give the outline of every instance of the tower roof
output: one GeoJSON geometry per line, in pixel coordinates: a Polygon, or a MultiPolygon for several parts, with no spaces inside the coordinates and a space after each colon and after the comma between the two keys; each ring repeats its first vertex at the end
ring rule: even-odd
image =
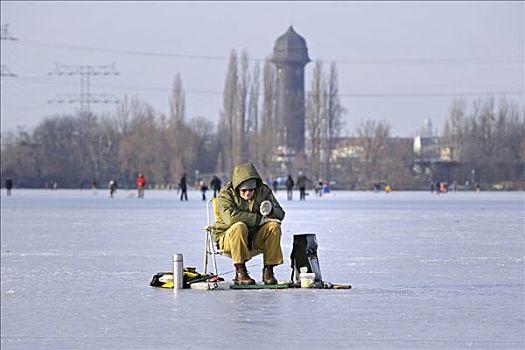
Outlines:
{"type": "Polygon", "coordinates": [[[272,60],[275,62],[279,62],[286,61],[300,63],[305,64],[310,61],[307,48],[305,39],[303,37],[296,33],[291,25],[288,30],[276,40],[274,48],[272,60]]]}

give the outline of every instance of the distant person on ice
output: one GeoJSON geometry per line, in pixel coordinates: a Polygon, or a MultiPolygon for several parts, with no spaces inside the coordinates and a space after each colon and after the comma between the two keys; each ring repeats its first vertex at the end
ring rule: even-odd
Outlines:
{"type": "Polygon", "coordinates": [[[180,200],[183,201],[184,198],[186,202],[187,200],[188,202],[187,189],[187,182],[186,178],[187,174],[185,173],[183,173],[183,175],[181,179],[180,178],[179,186],[181,190],[180,200]]]}
{"type": "Polygon", "coordinates": [[[137,176],[136,182],[138,193],[138,198],[144,198],[144,194],[146,182],[145,176],[141,173],[139,173],[138,178],[137,176]]]}
{"type": "Polygon", "coordinates": [[[278,188],[279,183],[276,177],[273,177],[272,183],[272,187],[275,194],[276,192],[277,194],[278,188]]]}
{"type": "Polygon", "coordinates": [[[287,199],[292,201],[293,193],[294,182],[291,174],[289,174],[285,184],[287,192],[287,199]]]}
{"type": "Polygon", "coordinates": [[[307,182],[309,182],[310,181],[306,175],[304,175],[302,171],[299,171],[297,180],[296,185],[298,188],[299,186],[300,196],[300,201],[304,201],[306,197],[306,188],[307,182]]]}
{"type": "Polygon", "coordinates": [[[109,188],[110,198],[113,198],[113,196],[116,191],[116,182],[113,180],[112,179],[109,183],[109,188]]]}
{"type": "Polygon", "coordinates": [[[208,187],[204,181],[200,181],[200,190],[202,194],[202,200],[205,201],[206,201],[206,193],[208,189],[208,187]]]}
{"type": "Polygon", "coordinates": [[[221,190],[222,183],[220,179],[215,175],[214,175],[210,183],[210,185],[213,190],[213,197],[215,198],[220,190],[221,190]]]}
{"type": "Polygon", "coordinates": [[[218,208],[219,216],[213,226],[215,240],[219,248],[230,254],[235,267],[236,273],[234,283],[242,285],[250,285],[256,282],[249,276],[246,266],[246,262],[251,259],[251,250],[262,250],[264,265],[262,276],[262,281],[266,284],[276,284],[277,280],[274,276],[273,267],[283,263],[283,256],[280,242],[281,238],[281,222],[286,214],[274,196],[270,187],[264,183],[254,166],[249,163],[234,166],[232,179],[220,192],[218,198],[218,208]]]}
{"type": "Polygon", "coordinates": [[[7,192],[7,196],[11,196],[11,191],[13,187],[13,182],[11,178],[7,178],[5,182],[6,192],[7,192]]]}

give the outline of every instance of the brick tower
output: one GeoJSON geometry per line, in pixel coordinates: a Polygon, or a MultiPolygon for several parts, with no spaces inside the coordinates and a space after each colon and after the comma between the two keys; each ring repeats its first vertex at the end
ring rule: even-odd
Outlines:
{"type": "Polygon", "coordinates": [[[285,146],[285,153],[288,159],[299,156],[304,156],[305,138],[305,108],[304,67],[310,61],[305,39],[296,33],[291,25],[288,30],[276,40],[273,53],[272,62],[277,66],[277,96],[276,117],[282,129],[281,131],[283,146],[285,146]]]}

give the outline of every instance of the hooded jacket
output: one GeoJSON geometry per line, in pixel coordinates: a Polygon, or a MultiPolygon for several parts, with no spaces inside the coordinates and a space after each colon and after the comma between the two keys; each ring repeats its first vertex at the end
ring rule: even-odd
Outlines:
{"type": "Polygon", "coordinates": [[[136,180],[136,184],[138,187],[145,186],[146,182],[145,177],[143,175],[139,175],[136,180]]]}
{"type": "Polygon", "coordinates": [[[267,217],[282,220],[284,219],[285,213],[278,202],[273,195],[271,188],[263,182],[255,167],[250,163],[235,165],[233,173],[232,181],[228,182],[221,190],[218,196],[218,210],[219,214],[213,227],[216,243],[225,233],[229,227],[238,222],[244,222],[248,227],[250,235],[256,232],[262,219],[259,209],[261,204],[264,200],[269,200],[272,204],[272,210],[267,217]],[[242,198],[239,193],[239,188],[240,184],[249,179],[254,179],[257,183],[256,189],[251,199],[248,201],[242,198]]]}

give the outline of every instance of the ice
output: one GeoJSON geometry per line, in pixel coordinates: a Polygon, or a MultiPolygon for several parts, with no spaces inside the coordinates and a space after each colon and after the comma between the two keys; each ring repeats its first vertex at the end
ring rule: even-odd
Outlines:
{"type": "MultiPolygon", "coordinates": [[[[173,290],[149,287],[149,283],[154,273],[171,270],[173,253],[183,253],[185,266],[203,267],[205,205],[197,191],[189,193],[190,202],[180,202],[175,191],[146,191],[145,199],[137,199],[133,191],[119,190],[112,200],[107,191],[69,190],[14,190],[11,198],[1,194],[1,349],[10,349],[383,349],[525,349],[525,197],[523,192],[461,192],[436,195],[429,192],[334,192],[322,197],[308,196],[306,202],[287,201],[284,191],[276,194],[286,211],[282,242],[286,262],[275,270],[278,280],[289,280],[291,272],[289,256],[294,233],[316,232],[319,247],[318,253],[324,280],[334,283],[352,284],[352,290],[317,290],[309,289],[225,291],[173,290]]],[[[252,277],[261,280],[261,259],[260,255],[248,263],[252,277]]],[[[232,271],[230,259],[218,257],[219,271],[232,271]]]]}

